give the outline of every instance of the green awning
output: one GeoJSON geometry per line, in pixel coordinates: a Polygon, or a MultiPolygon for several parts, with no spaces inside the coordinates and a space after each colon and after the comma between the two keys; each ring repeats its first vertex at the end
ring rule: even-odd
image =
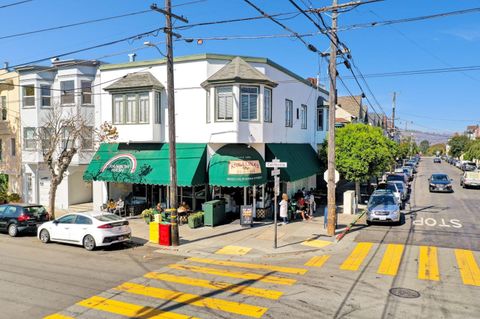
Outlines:
{"type": "Polygon", "coordinates": [[[244,144],[229,144],[220,148],[212,157],[209,164],[209,184],[215,186],[238,187],[257,185],[262,185],[266,183],[266,170],[265,163],[261,155],[255,149],[244,144]]]}
{"type": "Polygon", "coordinates": [[[275,157],[282,162],[287,162],[287,168],[280,168],[280,177],[281,181],[286,181],[291,182],[317,174],[321,172],[321,164],[315,151],[310,144],[288,144],[268,143],[266,146],[266,161],[268,162],[275,158],[275,157]]]}
{"type": "MultiPolygon", "coordinates": [[[[83,177],[87,181],[104,181],[120,183],[128,183],[162,185],[170,185],[169,144],[165,143],[113,143],[111,144],[102,144],[99,149],[93,157],[83,177]]],[[[206,183],[206,144],[180,143],[176,143],[177,167],[177,180],[178,186],[192,186],[206,183]]]]}

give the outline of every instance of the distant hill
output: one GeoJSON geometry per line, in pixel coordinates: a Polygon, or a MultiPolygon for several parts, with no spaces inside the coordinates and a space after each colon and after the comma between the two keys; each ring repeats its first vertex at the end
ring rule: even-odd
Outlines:
{"type": "Polygon", "coordinates": [[[446,133],[436,133],[426,132],[414,130],[409,130],[405,131],[400,129],[400,133],[402,137],[407,137],[412,135],[413,133],[413,137],[418,145],[421,141],[425,140],[429,141],[430,145],[441,143],[446,143],[448,139],[452,136],[452,134],[446,133]]]}

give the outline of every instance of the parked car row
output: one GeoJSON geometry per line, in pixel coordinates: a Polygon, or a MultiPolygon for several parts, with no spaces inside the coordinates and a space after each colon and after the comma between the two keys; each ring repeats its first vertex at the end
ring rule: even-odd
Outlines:
{"type": "Polygon", "coordinates": [[[131,238],[131,230],[127,220],[114,214],[102,212],[92,212],[70,213],[51,221],[48,213],[42,205],[24,204],[5,204],[0,206],[0,231],[7,232],[10,236],[15,237],[21,233],[36,233],[39,240],[44,243],[57,242],[81,245],[88,250],[92,250],[96,248],[129,241],[131,238]]]}
{"type": "Polygon", "coordinates": [[[393,172],[385,174],[381,183],[378,184],[377,188],[372,194],[367,202],[367,224],[370,224],[374,222],[400,223],[402,214],[401,213],[409,199],[409,194],[411,190],[411,184],[417,171],[417,167],[421,158],[417,156],[404,161],[402,166],[396,168],[393,172]]]}
{"type": "Polygon", "coordinates": [[[466,171],[474,171],[479,169],[479,168],[475,162],[462,160],[456,159],[452,157],[447,157],[447,156],[443,158],[446,162],[460,169],[465,172],[466,171]]]}

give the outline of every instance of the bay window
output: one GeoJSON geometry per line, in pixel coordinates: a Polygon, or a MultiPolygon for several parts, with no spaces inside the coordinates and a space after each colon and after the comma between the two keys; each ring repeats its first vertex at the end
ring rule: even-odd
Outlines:
{"type": "Polygon", "coordinates": [[[233,95],[232,86],[224,86],[216,88],[216,121],[233,121],[233,95]]]}
{"type": "Polygon", "coordinates": [[[259,88],[254,86],[240,86],[240,121],[254,121],[258,120],[258,102],[259,88]]]}

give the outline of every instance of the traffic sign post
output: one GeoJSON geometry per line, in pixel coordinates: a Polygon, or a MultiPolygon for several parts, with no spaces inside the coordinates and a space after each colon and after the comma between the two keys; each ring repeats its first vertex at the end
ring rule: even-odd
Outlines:
{"type": "Polygon", "coordinates": [[[273,169],[271,173],[273,177],[274,175],[274,247],[276,250],[277,246],[277,198],[280,194],[280,168],[286,168],[287,166],[287,162],[280,162],[280,160],[276,158],[271,161],[272,162],[267,162],[265,163],[267,168],[273,168],[273,169]]]}
{"type": "MultiPolygon", "coordinates": [[[[336,169],[335,171],[335,184],[338,183],[339,179],[340,179],[340,175],[338,171],[336,169]]],[[[329,183],[328,182],[328,171],[327,169],[324,173],[324,178],[325,182],[329,183]]]]}

